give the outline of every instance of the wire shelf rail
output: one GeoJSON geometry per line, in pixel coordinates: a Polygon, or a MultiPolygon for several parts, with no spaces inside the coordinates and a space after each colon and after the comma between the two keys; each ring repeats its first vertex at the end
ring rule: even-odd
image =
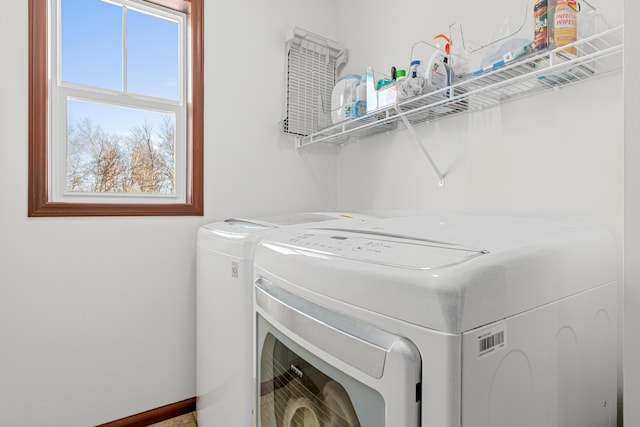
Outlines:
{"type": "MultiPolygon", "coordinates": [[[[618,26],[558,48],[524,57],[498,68],[470,77],[461,79],[450,87],[404,100],[373,112],[362,117],[341,122],[305,136],[296,137],[297,148],[317,143],[327,143],[342,144],[355,141],[359,138],[410,127],[417,124],[430,122],[462,113],[479,111],[497,106],[513,100],[560,88],[597,77],[608,75],[621,71],[623,62],[624,26],[618,26]],[[571,47],[575,47],[578,52],[574,55],[567,55],[566,50],[571,47]]],[[[445,179],[432,161],[442,185],[445,179]]],[[[416,134],[410,129],[412,136],[416,134]]]]}

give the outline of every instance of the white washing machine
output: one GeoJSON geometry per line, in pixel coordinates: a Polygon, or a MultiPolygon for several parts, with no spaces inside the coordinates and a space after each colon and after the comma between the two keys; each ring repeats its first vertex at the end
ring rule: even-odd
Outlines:
{"type": "Polygon", "coordinates": [[[510,217],[472,216],[427,216],[385,219],[348,230],[284,230],[269,236],[256,249],[254,273],[258,426],[265,427],[317,426],[380,427],[599,427],[616,425],[617,373],[617,289],[616,250],[609,232],[594,226],[510,217]]]}
{"type": "Polygon", "coordinates": [[[317,225],[334,226],[341,224],[359,224],[374,217],[348,213],[318,212],[314,213],[298,213],[252,220],[232,219],[203,226],[199,229],[197,247],[196,324],[196,384],[198,425],[202,427],[237,426],[253,426],[254,381],[252,352],[253,348],[252,297],[254,248],[261,239],[279,229],[317,225]]]}

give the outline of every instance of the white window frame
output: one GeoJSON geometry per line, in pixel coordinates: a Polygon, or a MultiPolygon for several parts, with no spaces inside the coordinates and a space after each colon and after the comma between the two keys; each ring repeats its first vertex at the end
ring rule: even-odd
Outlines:
{"type": "Polygon", "coordinates": [[[123,8],[122,75],[123,89],[113,90],[62,81],[61,54],[61,0],[49,0],[49,123],[49,200],[54,202],[87,203],[167,204],[184,203],[188,201],[191,189],[189,188],[191,172],[190,155],[188,151],[188,100],[190,96],[190,74],[189,35],[186,15],[181,12],[164,8],[154,4],[138,0],[101,0],[123,8]],[[120,107],[147,110],[174,115],[175,121],[175,193],[170,195],[158,194],[122,193],[80,193],[66,191],[67,167],[67,100],[75,100],[85,102],[95,102],[120,107]],[[126,92],[126,10],[132,10],[152,15],[178,23],[179,29],[178,99],[174,100],[126,92]]]}

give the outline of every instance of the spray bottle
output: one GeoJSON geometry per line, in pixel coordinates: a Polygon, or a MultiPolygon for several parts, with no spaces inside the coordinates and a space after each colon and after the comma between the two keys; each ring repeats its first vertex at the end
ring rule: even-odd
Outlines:
{"type": "MultiPolygon", "coordinates": [[[[433,90],[439,90],[450,86],[453,79],[452,70],[449,59],[450,51],[451,41],[445,34],[439,34],[434,37],[436,41],[436,50],[430,59],[427,66],[426,75],[427,81],[433,90]],[[445,42],[443,47],[439,42],[442,38],[445,42]]],[[[447,90],[443,97],[448,97],[448,92],[447,90]]]]}

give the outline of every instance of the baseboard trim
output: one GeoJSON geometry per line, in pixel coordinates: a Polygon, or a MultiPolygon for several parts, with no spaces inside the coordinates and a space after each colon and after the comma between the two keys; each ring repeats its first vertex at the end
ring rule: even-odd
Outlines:
{"type": "Polygon", "coordinates": [[[192,412],[196,411],[196,398],[194,397],[170,404],[134,415],[97,426],[98,427],[144,427],[192,412]]]}

